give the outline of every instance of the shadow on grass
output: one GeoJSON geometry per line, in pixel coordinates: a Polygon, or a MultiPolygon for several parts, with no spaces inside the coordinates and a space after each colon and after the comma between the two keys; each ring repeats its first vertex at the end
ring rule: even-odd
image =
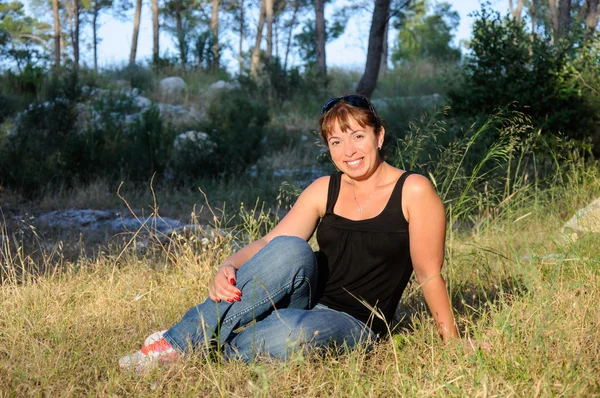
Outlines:
{"type": "MultiPolygon", "coordinates": [[[[524,282],[518,278],[510,277],[488,286],[471,282],[459,283],[454,283],[451,290],[451,301],[459,330],[465,330],[466,323],[476,323],[487,313],[500,302],[509,303],[516,297],[524,296],[528,291],[524,282]]],[[[396,312],[393,327],[393,334],[402,332],[413,333],[418,322],[414,322],[415,319],[423,319],[431,316],[421,293],[415,294],[418,287],[414,279],[407,289],[409,298],[401,300],[396,312]]]]}

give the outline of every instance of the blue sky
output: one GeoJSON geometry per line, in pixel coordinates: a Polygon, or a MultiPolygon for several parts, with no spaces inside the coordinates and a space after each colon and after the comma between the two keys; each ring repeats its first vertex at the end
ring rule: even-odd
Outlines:
{"type": "MultiPolygon", "coordinates": [[[[328,67],[334,66],[355,69],[363,69],[366,56],[370,23],[370,15],[364,15],[356,16],[350,19],[343,35],[336,40],[328,44],[326,50],[328,67]]],[[[105,17],[99,30],[99,36],[102,40],[99,46],[98,53],[100,66],[120,64],[128,60],[133,27],[131,21],[123,22],[111,18],[105,17]]],[[[447,0],[460,15],[461,19],[459,28],[456,34],[456,41],[469,38],[473,20],[467,15],[480,8],[479,0],[447,0]]],[[[138,59],[145,59],[151,55],[152,47],[152,34],[151,13],[149,4],[145,4],[143,9],[138,46],[138,59]]],[[[168,34],[162,33],[160,38],[161,54],[166,50],[172,55],[177,54],[177,48],[168,34]]],[[[237,69],[237,63],[232,52],[225,50],[224,61],[228,67],[232,71],[237,69]]],[[[492,7],[503,13],[508,12],[508,0],[491,0],[492,7]]],[[[338,7],[352,0],[334,0],[326,9],[326,13],[333,11],[334,7],[338,7]]],[[[91,51],[87,51],[85,58],[87,62],[92,63],[91,51]]],[[[248,38],[245,43],[246,49],[253,43],[253,38],[248,38]]],[[[291,62],[299,63],[300,59],[295,59],[291,62]]],[[[237,40],[234,47],[237,48],[237,40]]]]}

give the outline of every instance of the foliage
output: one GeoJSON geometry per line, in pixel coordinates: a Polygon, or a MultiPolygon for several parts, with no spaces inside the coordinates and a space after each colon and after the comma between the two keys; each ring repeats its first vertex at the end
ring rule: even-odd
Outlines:
{"type": "Polygon", "coordinates": [[[45,61],[47,53],[46,48],[51,37],[49,24],[40,21],[35,18],[25,15],[24,4],[18,1],[11,1],[13,2],[0,3],[0,58],[4,58],[13,62],[17,67],[20,72],[27,65],[36,65],[41,64],[45,61]]]}
{"type": "MultiPolygon", "coordinates": [[[[535,127],[554,134],[562,132],[573,138],[582,139],[598,133],[595,123],[598,118],[598,112],[585,97],[590,90],[580,77],[582,71],[576,69],[582,63],[578,60],[588,51],[587,56],[598,62],[598,53],[590,53],[588,47],[572,42],[562,42],[558,45],[552,45],[549,40],[535,36],[532,42],[523,25],[515,23],[514,19],[508,18],[502,19],[499,15],[483,8],[476,16],[470,48],[472,52],[466,57],[463,72],[448,92],[449,103],[452,109],[451,115],[471,121],[483,118],[497,109],[516,102],[519,109],[531,117],[535,127]]],[[[585,69],[592,73],[597,76],[597,67],[585,69]]],[[[598,91],[595,87],[590,91],[598,91]]]]}
{"type": "MultiPolygon", "coordinates": [[[[300,57],[304,62],[304,68],[308,70],[313,70],[316,64],[317,57],[315,35],[315,19],[306,19],[302,27],[302,31],[294,36],[294,44],[298,49],[300,57]]],[[[325,21],[325,41],[326,43],[336,39],[344,32],[347,20],[348,19],[347,10],[343,9],[333,15],[333,17],[325,21]]]]}
{"type": "MultiPolygon", "coordinates": [[[[240,172],[250,165],[258,160],[262,153],[262,141],[265,134],[265,128],[270,119],[269,107],[261,99],[239,90],[220,91],[213,97],[206,111],[208,121],[204,130],[217,145],[214,156],[211,160],[211,173],[229,173],[240,172]]],[[[205,173],[207,170],[198,170],[199,173],[205,173]]]]}
{"type": "Polygon", "coordinates": [[[460,20],[459,13],[451,9],[451,4],[444,2],[435,4],[431,13],[429,13],[429,1],[421,0],[414,3],[410,9],[401,15],[397,24],[398,33],[391,60],[397,63],[421,60],[427,60],[431,62],[439,62],[458,61],[461,56],[460,49],[452,47],[453,33],[458,27],[460,20]]]}

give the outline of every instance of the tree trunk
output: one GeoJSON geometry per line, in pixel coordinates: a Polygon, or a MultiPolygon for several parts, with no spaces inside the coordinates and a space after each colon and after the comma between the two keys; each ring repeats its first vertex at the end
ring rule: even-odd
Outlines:
{"type": "Polygon", "coordinates": [[[287,71],[287,65],[289,53],[291,45],[293,30],[296,24],[296,19],[301,5],[301,1],[300,0],[296,0],[292,17],[290,23],[287,42],[283,68],[284,72],[287,71]]]}
{"type": "Polygon", "coordinates": [[[536,21],[537,13],[537,1],[535,0],[531,0],[531,4],[529,8],[529,14],[531,21],[531,41],[535,40],[534,39],[535,34],[537,26],[536,25],[537,19],[536,21]]]}
{"type": "Polygon", "coordinates": [[[509,3],[510,11],[515,20],[517,24],[521,24],[521,17],[523,6],[523,0],[518,0],[517,7],[515,10],[513,3],[513,0],[509,0],[509,3]]]}
{"type": "Polygon", "coordinates": [[[98,72],[97,51],[97,21],[99,13],[100,8],[99,5],[99,0],[95,0],[93,6],[92,31],[93,29],[93,48],[94,66],[94,70],[96,74],[98,72]]]}
{"type": "Polygon", "coordinates": [[[240,14],[239,37],[239,47],[238,51],[239,71],[239,76],[241,76],[243,72],[244,63],[243,58],[243,46],[244,24],[245,20],[244,9],[244,0],[240,0],[240,14]]]}
{"type": "Polygon", "coordinates": [[[74,57],[74,66],[77,71],[79,67],[79,48],[80,26],[80,19],[79,0],[73,0],[74,10],[74,39],[73,43],[74,57]]]}
{"type": "Polygon", "coordinates": [[[175,4],[176,29],[179,47],[180,55],[180,62],[182,71],[185,72],[186,58],[185,44],[183,32],[181,13],[181,5],[180,0],[175,0],[174,4],[175,4]]]}
{"type": "Polygon", "coordinates": [[[219,0],[212,0],[211,26],[212,37],[213,41],[212,51],[213,55],[214,63],[213,67],[218,70],[220,63],[220,56],[219,33],[219,16],[218,14],[219,0]]]}
{"type": "Polygon", "coordinates": [[[266,0],[262,0],[259,18],[255,43],[251,58],[251,64],[250,73],[253,78],[256,78],[258,70],[260,59],[260,45],[262,41],[262,32],[264,27],[265,17],[266,0]]]}
{"type": "Polygon", "coordinates": [[[266,35],[267,43],[267,49],[266,54],[269,61],[271,60],[273,51],[273,0],[265,0],[265,13],[267,25],[267,37],[266,35]]]}
{"type": "Polygon", "coordinates": [[[142,0],[136,0],[136,5],[134,17],[134,27],[133,31],[132,44],[131,48],[129,61],[130,65],[135,64],[137,49],[137,45],[139,33],[139,29],[141,16],[142,6],[142,0]]]}
{"type": "Polygon", "coordinates": [[[383,49],[383,40],[385,33],[385,27],[388,21],[389,12],[391,0],[375,0],[375,4],[373,13],[373,17],[370,31],[367,57],[365,71],[356,89],[358,93],[363,95],[368,98],[371,97],[376,87],[383,49]]]}
{"type": "Polygon", "coordinates": [[[599,6],[599,0],[585,0],[583,5],[580,9],[579,13],[579,17],[585,24],[585,30],[584,34],[586,39],[593,35],[595,31],[598,24],[600,11],[599,6]]]}
{"type": "Polygon", "coordinates": [[[571,6],[571,0],[559,0],[558,10],[559,12],[559,27],[558,31],[559,33],[559,37],[566,37],[570,30],[571,14],[570,16],[571,6]]]}
{"type": "Polygon", "coordinates": [[[552,31],[551,42],[554,44],[557,40],[558,42],[559,21],[558,0],[549,0],[549,5],[551,17],[551,21],[552,31]]]}
{"type": "Polygon", "coordinates": [[[159,13],[158,0],[151,0],[152,15],[153,27],[153,61],[154,63],[158,62],[160,56],[159,49],[159,31],[160,27],[159,22],[159,13]]]}
{"type": "Polygon", "coordinates": [[[316,21],[315,30],[316,54],[316,67],[317,76],[325,78],[327,74],[326,63],[326,55],[325,51],[326,37],[324,10],[324,6],[325,0],[314,0],[315,8],[315,23],[316,21]]]}
{"type": "Polygon", "coordinates": [[[383,47],[381,57],[381,61],[379,69],[379,78],[383,77],[387,74],[388,66],[388,50],[389,18],[384,28],[383,47]]]}
{"type": "Polygon", "coordinates": [[[54,47],[55,67],[60,66],[61,55],[60,51],[61,45],[61,31],[58,8],[58,0],[52,0],[53,15],[54,21],[54,47]]]}

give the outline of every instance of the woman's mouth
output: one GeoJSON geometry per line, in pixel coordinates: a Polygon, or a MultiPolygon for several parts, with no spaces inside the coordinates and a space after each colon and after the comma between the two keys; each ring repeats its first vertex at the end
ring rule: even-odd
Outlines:
{"type": "Polygon", "coordinates": [[[360,158],[355,160],[349,161],[345,161],[346,164],[351,168],[356,168],[360,166],[364,158],[360,158]]]}

